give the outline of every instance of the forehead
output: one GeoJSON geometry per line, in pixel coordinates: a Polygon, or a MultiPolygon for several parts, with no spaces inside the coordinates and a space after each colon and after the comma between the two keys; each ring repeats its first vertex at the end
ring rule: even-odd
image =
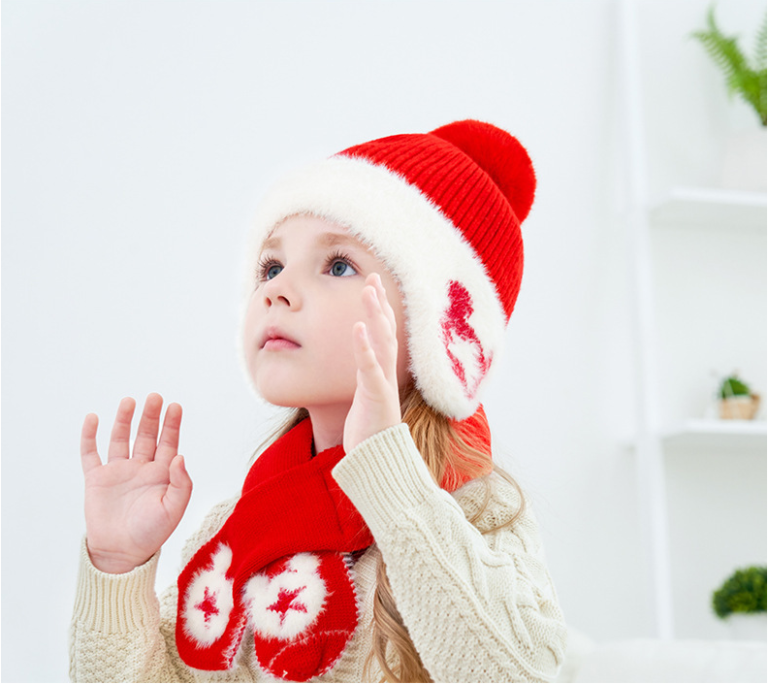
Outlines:
{"type": "Polygon", "coordinates": [[[309,216],[294,216],[286,219],[277,225],[269,234],[262,245],[262,251],[281,248],[286,240],[299,239],[303,242],[308,241],[312,244],[322,247],[347,246],[360,248],[368,252],[372,252],[369,246],[354,236],[342,225],[319,217],[309,216]]]}

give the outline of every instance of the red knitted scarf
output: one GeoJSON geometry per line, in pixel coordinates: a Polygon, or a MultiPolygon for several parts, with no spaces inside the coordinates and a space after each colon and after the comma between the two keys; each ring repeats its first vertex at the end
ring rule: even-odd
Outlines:
{"type": "MultiPolygon", "coordinates": [[[[303,681],[326,673],[336,664],[357,627],[358,613],[354,583],[346,554],[367,548],[374,540],[360,514],[332,477],[330,472],[345,454],[341,445],[312,456],[312,424],[307,418],[269,447],[256,461],[246,477],[240,500],[219,532],[198,550],[178,577],[178,600],[176,639],[179,654],[188,666],[203,670],[231,669],[247,624],[252,629],[256,657],[263,670],[284,679],[303,681]]],[[[463,425],[469,425],[469,434],[490,451],[490,438],[482,408],[463,425]]],[[[467,480],[451,472],[443,480],[443,487],[451,491],[467,480]]]]}

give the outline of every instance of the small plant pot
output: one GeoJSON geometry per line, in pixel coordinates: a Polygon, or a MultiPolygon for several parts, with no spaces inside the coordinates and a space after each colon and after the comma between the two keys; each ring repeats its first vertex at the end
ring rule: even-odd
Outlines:
{"type": "Polygon", "coordinates": [[[730,631],[732,639],[742,641],[760,641],[765,643],[768,636],[768,624],[767,615],[764,611],[760,613],[733,613],[728,616],[726,620],[730,631]]]}
{"type": "Polygon", "coordinates": [[[719,407],[719,414],[721,419],[730,420],[752,420],[757,413],[760,403],[760,397],[756,393],[749,396],[735,396],[720,400],[719,407]]]}

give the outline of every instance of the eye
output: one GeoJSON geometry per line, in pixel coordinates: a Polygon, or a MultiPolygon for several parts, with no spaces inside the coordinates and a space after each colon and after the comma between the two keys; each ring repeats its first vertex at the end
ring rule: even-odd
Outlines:
{"type": "Polygon", "coordinates": [[[331,273],[335,276],[343,276],[354,275],[355,273],[354,269],[347,263],[341,260],[337,260],[332,264],[331,269],[331,273]]]}
{"type": "Polygon", "coordinates": [[[282,271],[283,267],[280,263],[272,259],[265,259],[260,261],[258,267],[258,278],[259,282],[270,280],[278,275],[282,271]]]}
{"type": "Polygon", "coordinates": [[[357,271],[353,267],[349,258],[343,255],[337,254],[329,258],[327,269],[330,274],[336,277],[345,277],[357,275],[357,271]]]}

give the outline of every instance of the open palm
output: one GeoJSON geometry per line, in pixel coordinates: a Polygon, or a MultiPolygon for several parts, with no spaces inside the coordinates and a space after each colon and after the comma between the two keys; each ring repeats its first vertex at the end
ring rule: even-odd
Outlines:
{"type": "Polygon", "coordinates": [[[168,405],[159,442],[157,438],[163,399],[157,394],[149,394],[139,425],[132,456],[130,452],[131,423],[135,407],[134,399],[126,398],[120,403],[111,436],[106,463],[102,463],[97,450],[96,437],[98,419],[93,413],[85,417],[81,439],[81,454],[85,483],[85,510],[88,550],[95,567],[106,572],[117,573],[127,572],[147,561],[171,535],[181,519],[191,496],[192,482],[184,466],[183,458],[177,453],[182,409],[177,403],[168,405]]]}

